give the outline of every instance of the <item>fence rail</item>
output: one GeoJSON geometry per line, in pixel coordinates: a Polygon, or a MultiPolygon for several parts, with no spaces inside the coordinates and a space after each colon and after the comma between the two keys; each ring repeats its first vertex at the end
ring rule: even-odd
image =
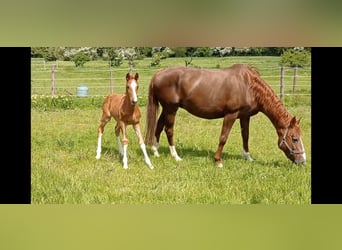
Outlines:
{"type": "MultiPolygon", "coordinates": [[[[58,62],[52,63],[48,63],[44,61],[37,62],[32,60],[31,75],[31,94],[39,96],[42,95],[77,95],[77,88],[81,85],[87,85],[88,89],[88,96],[103,96],[113,92],[124,93],[124,77],[127,72],[133,69],[121,68],[112,68],[104,64],[91,69],[73,68],[73,70],[67,70],[61,66],[58,62]]],[[[311,96],[311,68],[291,68],[276,66],[278,67],[265,66],[261,63],[253,63],[259,70],[263,79],[267,82],[282,99],[286,96],[311,96]],[[265,72],[264,75],[261,71],[265,72]]],[[[140,86],[139,92],[142,97],[146,97],[149,83],[152,76],[159,68],[148,68],[136,67],[134,71],[139,72],[140,76],[139,82],[140,86]]]]}

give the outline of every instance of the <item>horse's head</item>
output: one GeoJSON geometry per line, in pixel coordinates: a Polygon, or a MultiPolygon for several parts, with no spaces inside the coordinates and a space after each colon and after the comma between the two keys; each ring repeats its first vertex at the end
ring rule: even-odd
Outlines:
{"type": "Polygon", "coordinates": [[[127,73],[126,76],[126,95],[129,96],[130,101],[132,105],[133,105],[137,104],[138,100],[137,94],[139,85],[138,86],[138,82],[139,74],[138,73],[134,74],[136,75],[134,76],[129,73],[127,73]]]}
{"type": "Polygon", "coordinates": [[[286,128],[285,129],[283,133],[279,134],[278,144],[280,148],[291,161],[297,164],[301,164],[306,162],[306,156],[303,143],[301,137],[301,131],[299,125],[300,119],[296,121],[296,117],[293,117],[288,127],[286,128]]]}

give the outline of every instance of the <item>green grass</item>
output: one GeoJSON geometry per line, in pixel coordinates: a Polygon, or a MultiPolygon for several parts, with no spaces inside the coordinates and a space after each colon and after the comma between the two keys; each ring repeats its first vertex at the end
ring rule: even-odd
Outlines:
{"type": "MultiPolygon", "coordinates": [[[[97,128],[100,117],[100,109],[71,110],[56,112],[41,112],[32,110],[31,145],[32,155],[31,168],[32,178],[31,203],[36,204],[46,203],[69,204],[181,204],[252,204],[256,203],[271,204],[310,204],[311,188],[311,167],[310,110],[306,108],[298,108],[290,110],[303,117],[302,126],[308,160],[305,166],[293,165],[277,147],[277,135],[269,120],[262,113],[251,119],[250,143],[250,151],[255,162],[248,162],[241,156],[242,146],[238,123],[234,125],[224,150],[223,157],[224,168],[219,170],[214,163],[213,156],[217,146],[222,120],[206,120],[197,118],[182,110],[176,116],[175,137],[178,153],[184,159],[178,163],[170,156],[165,135],[162,134],[160,145],[161,158],[156,158],[148,151],[155,169],[151,170],[145,165],[141,151],[132,128],[129,126],[128,135],[130,140],[128,150],[129,170],[123,169],[113,130],[114,122],[112,121],[106,126],[103,138],[103,153],[101,159],[96,160],[97,128]]],[[[141,123],[144,129],[144,118],[141,123]]],[[[146,113],[143,106],[141,112],[146,113]]]]}
{"type": "MultiPolygon", "coordinates": [[[[250,163],[242,157],[242,142],[238,121],[234,125],[223,151],[223,169],[217,168],[213,158],[217,146],[223,119],[208,120],[197,118],[180,109],[177,114],[174,135],[178,153],[183,160],[177,163],[170,155],[165,133],[160,137],[160,158],[153,157],[148,147],[148,152],[155,169],[151,171],[145,163],[132,127],[128,127],[128,161],[129,169],[123,169],[114,133],[114,121],[110,121],[105,128],[101,160],[96,160],[97,130],[101,114],[102,97],[109,93],[109,80],[99,80],[79,81],[80,77],[99,78],[109,78],[109,71],[107,61],[87,62],[84,67],[78,69],[70,62],[58,62],[57,83],[57,97],[52,98],[48,95],[51,87],[51,61],[45,64],[33,64],[31,77],[32,95],[31,125],[31,204],[311,204],[311,72],[307,70],[298,70],[297,92],[305,95],[291,95],[293,70],[287,69],[285,79],[286,87],[284,104],[290,113],[300,118],[304,144],[307,155],[307,163],[303,165],[293,165],[278,148],[276,131],[267,117],[261,113],[251,118],[249,147],[251,155],[256,160],[250,163]],[[82,82],[89,86],[89,97],[81,98],[75,97],[76,88],[82,82]],[[47,95],[42,98],[35,95],[47,95]]],[[[194,58],[193,67],[217,68],[229,66],[234,63],[248,63],[258,67],[261,76],[279,93],[279,57],[228,57],[226,58],[194,58]]],[[[145,121],[147,88],[151,77],[158,68],[150,68],[148,58],[138,62],[135,71],[140,73],[139,101],[143,115],[141,123],[144,131],[145,121]]],[[[116,92],[121,92],[119,84],[123,82],[129,65],[125,63],[119,69],[114,68],[114,88],[116,92]]],[[[176,65],[184,65],[184,58],[169,58],[161,61],[161,67],[176,65]]]]}

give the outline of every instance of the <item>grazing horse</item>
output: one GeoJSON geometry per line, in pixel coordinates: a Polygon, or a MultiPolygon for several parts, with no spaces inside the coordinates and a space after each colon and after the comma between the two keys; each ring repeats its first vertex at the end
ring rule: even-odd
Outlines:
{"type": "Polygon", "coordinates": [[[222,160],[222,151],[235,120],[240,118],[240,125],[243,144],[243,156],[252,161],[248,146],[250,117],[260,112],[264,113],[270,120],[275,128],[278,136],[278,146],[293,163],[305,163],[306,158],[299,125],[300,120],[290,114],[272,89],[260,76],[256,68],[243,64],[236,64],[224,69],[199,69],[183,67],[172,67],[161,70],[154,74],[149,85],[149,91],[146,122],[147,128],[145,141],[148,145],[152,145],[152,150],[155,156],[159,156],[158,150],[160,135],[164,128],[167,137],[171,155],[177,160],[182,160],[177,153],[173,139],[175,118],[178,108],[183,108],[193,115],[205,119],[223,118],[223,123],[217,150],[214,157],[218,167],[223,167],[222,160]],[[162,111],[157,122],[157,118],[159,103],[162,107],[162,111]]]}
{"type": "Polygon", "coordinates": [[[134,77],[130,73],[126,73],[126,94],[111,94],[106,97],[103,103],[102,107],[103,111],[102,115],[101,122],[98,128],[98,139],[96,159],[100,159],[101,155],[101,141],[104,130],[105,125],[109,122],[112,116],[116,120],[115,133],[116,134],[119,151],[123,159],[123,166],[126,170],[128,168],[127,149],[128,145],[128,141],[126,129],[127,125],[132,125],[138,138],[141,149],[143,153],[146,164],[153,170],[153,167],[147,153],[143,138],[141,132],[140,123],[141,113],[137,103],[138,101],[137,95],[139,74],[137,72],[134,77]],[[120,131],[122,134],[122,141],[120,138],[120,131]]]}

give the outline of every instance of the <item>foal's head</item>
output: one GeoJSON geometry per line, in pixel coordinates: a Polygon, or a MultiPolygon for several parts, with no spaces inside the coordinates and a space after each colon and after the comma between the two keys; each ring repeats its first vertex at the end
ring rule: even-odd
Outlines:
{"type": "Polygon", "coordinates": [[[284,130],[283,134],[279,135],[278,143],[279,147],[291,161],[297,164],[305,163],[306,161],[306,156],[303,143],[301,137],[301,131],[299,125],[300,119],[296,121],[296,117],[293,117],[288,127],[284,130]]]}
{"type": "Polygon", "coordinates": [[[139,75],[137,72],[134,76],[129,73],[127,73],[126,76],[126,94],[129,98],[132,105],[133,105],[137,104],[138,100],[137,94],[138,88],[139,87],[138,82],[139,75]]]}

